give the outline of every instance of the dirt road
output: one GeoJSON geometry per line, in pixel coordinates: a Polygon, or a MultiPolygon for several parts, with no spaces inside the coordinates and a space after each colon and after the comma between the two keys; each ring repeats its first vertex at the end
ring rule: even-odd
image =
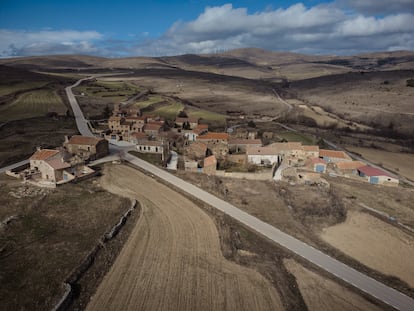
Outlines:
{"type": "Polygon", "coordinates": [[[192,202],[176,192],[135,170],[125,166],[114,166],[107,169],[103,178],[103,185],[110,191],[138,199],[142,206],[142,214],[130,237],[110,271],[106,276],[88,305],[87,310],[262,310],[283,310],[278,293],[266,279],[256,271],[229,262],[222,256],[217,229],[211,218],[192,202]]]}

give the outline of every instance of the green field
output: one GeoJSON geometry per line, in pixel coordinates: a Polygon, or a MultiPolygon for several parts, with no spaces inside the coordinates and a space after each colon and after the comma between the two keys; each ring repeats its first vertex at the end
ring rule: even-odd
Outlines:
{"type": "Polygon", "coordinates": [[[161,96],[155,95],[151,95],[153,96],[148,96],[148,98],[147,100],[135,102],[134,106],[138,108],[144,108],[154,104],[160,102],[164,100],[161,96]]]}
{"type": "Polygon", "coordinates": [[[44,116],[50,112],[56,112],[60,114],[65,114],[68,108],[63,103],[61,98],[51,89],[43,89],[25,93],[12,103],[4,106],[0,107],[0,121],[7,121],[30,118],[40,116],[44,116]]]}
{"type": "Polygon", "coordinates": [[[85,93],[85,96],[100,98],[106,98],[111,99],[117,101],[121,101],[125,100],[142,91],[141,88],[129,83],[124,82],[100,81],[79,86],[74,89],[77,94],[85,93]]]}
{"type": "Polygon", "coordinates": [[[212,112],[205,110],[198,110],[190,108],[187,110],[186,111],[189,117],[197,117],[203,119],[207,121],[214,121],[220,123],[224,123],[226,119],[226,116],[218,113],[212,112]]]}
{"type": "Polygon", "coordinates": [[[0,85],[0,97],[3,96],[7,95],[20,91],[28,90],[45,86],[48,82],[42,81],[33,81],[31,82],[22,82],[10,84],[6,84],[0,85]]]}
{"type": "Polygon", "coordinates": [[[301,133],[291,132],[284,132],[280,133],[277,133],[277,136],[290,142],[300,142],[304,145],[314,145],[316,144],[315,140],[311,137],[301,133]]]}
{"type": "Polygon", "coordinates": [[[163,106],[157,109],[150,112],[149,114],[154,115],[158,115],[167,119],[175,119],[178,113],[184,109],[184,105],[181,103],[176,102],[165,106],[163,106]]]}

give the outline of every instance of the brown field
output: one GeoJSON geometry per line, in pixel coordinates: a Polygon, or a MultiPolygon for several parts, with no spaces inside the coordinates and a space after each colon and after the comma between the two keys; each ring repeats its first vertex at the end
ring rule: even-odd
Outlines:
{"type": "Polygon", "coordinates": [[[90,180],[77,184],[68,184],[53,190],[44,189],[22,184],[19,180],[0,174],[0,301],[0,310],[51,310],[64,293],[63,283],[73,270],[81,263],[83,259],[98,243],[98,239],[114,225],[122,214],[128,209],[130,204],[129,200],[124,199],[105,191],[95,183],[90,180]],[[4,226],[2,222],[10,216],[15,216],[14,220],[4,226]]]}
{"type": "Polygon", "coordinates": [[[372,268],[385,274],[396,276],[407,283],[414,288],[414,267],[410,258],[414,258],[414,240],[413,236],[406,233],[397,228],[386,223],[368,214],[349,210],[346,222],[324,229],[321,234],[321,238],[325,241],[364,264],[372,268]]]}
{"type": "Polygon", "coordinates": [[[414,96],[414,87],[406,87],[406,80],[414,77],[414,71],[410,70],[403,71],[371,72],[362,74],[358,73],[350,73],[339,75],[329,76],[299,81],[292,83],[292,90],[304,101],[310,105],[317,105],[330,110],[344,119],[362,122],[369,125],[374,125],[378,124],[385,127],[391,126],[396,129],[406,133],[412,133],[412,122],[414,119],[414,109],[412,104],[414,96]]]}
{"type": "Polygon", "coordinates": [[[387,169],[388,169],[411,180],[414,180],[414,154],[410,153],[392,152],[381,150],[369,148],[353,147],[347,147],[348,150],[354,152],[361,154],[363,158],[364,158],[374,163],[382,166],[387,169]]]}
{"type": "Polygon", "coordinates": [[[227,261],[221,253],[218,232],[214,223],[209,216],[202,211],[192,202],[149,177],[131,168],[123,166],[117,166],[106,169],[103,183],[108,190],[138,199],[142,206],[142,214],[130,237],[113,266],[102,282],[86,310],[196,310],[283,310],[277,290],[263,277],[258,272],[227,261]]]}
{"type": "Polygon", "coordinates": [[[371,310],[373,311],[382,309],[346,288],[333,281],[322,276],[312,271],[307,269],[294,260],[291,259],[283,261],[287,268],[295,277],[302,295],[305,301],[309,311],[329,311],[333,310],[338,311],[371,310]]]}

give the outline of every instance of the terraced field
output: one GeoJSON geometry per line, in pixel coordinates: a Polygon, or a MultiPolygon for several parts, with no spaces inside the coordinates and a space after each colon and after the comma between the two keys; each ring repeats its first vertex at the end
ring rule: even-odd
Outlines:
{"type": "Polygon", "coordinates": [[[63,103],[61,98],[51,89],[42,89],[40,90],[32,91],[23,94],[16,100],[10,104],[6,105],[0,107],[0,121],[7,121],[23,119],[41,116],[45,116],[48,112],[55,112],[61,114],[65,114],[68,108],[63,103]]]}
{"type": "Polygon", "coordinates": [[[136,226],[113,266],[102,282],[86,309],[89,311],[98,310],[283,310],[279,295],[270,282],[257,272],[226,260],[221,253],[218,232],[212,219],[192,202],[172,190],[140,172],[125,166],[113,166],[106,169],[102,184],[110,191],[138,199],[142,206],[142,213],[136,226]]]}
{"type": "Polygon", "coordinates": [[[29,90],[35,88],[39,88],[47,84],[47,82],[39,81],[35,81],[31,82],[22,82],[10,84],[4,84],[0,86],[0,97],[12,94],[19,91],[29,90]]]}

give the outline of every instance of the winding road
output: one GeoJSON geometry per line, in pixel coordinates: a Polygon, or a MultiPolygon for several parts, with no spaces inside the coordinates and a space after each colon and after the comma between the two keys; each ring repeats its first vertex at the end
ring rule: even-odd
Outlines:
{"type": "MultiPolygon", "coordinates": [[[[111,145],[111,153],[119,153],[123,159],[140,168],[158,177],[183,191],[212,206],[233,218],[263,236],[268,238],[312,263],[377,299],[399,310],[406,311],[414,310],[414,300],[406,295],[392,288],[387,286],[364,274],[327,255],[307,244],[289,235],[228,203],[201,189],[151,164],[124,152],[125,148],[111,145]]],[[[65,88],[76,119],[76,123],[81,134],[87,136],[93,136],[81,111],[75,97],[72,92],[72,88],[80,84],[81,82],[91,78],[83,78],[70,87],[65,88]]]]}

